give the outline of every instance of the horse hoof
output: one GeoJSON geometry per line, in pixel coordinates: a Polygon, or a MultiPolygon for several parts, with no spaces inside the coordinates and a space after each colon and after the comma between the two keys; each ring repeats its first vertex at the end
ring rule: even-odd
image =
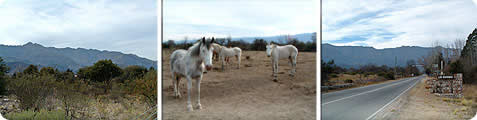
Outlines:
{"type": "Polygon", "coordinates": [[[201,104],[198,104],[196,108],[200,110],[201,108],[202,110],[201,104]]]}
{"type": "Polygon", "coordinates": [[[188,105],[187,107],[188,111],[191,111],[189,112],[193,111],[193,109],[192,105],[188,105]]]}

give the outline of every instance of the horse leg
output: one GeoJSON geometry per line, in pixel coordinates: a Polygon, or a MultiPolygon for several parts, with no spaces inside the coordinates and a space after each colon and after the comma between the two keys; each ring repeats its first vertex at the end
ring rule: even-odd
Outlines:
{"type": "Polygon", "coordinates": [[[293,62],[293,73],[295,74],[296,73],[296,69],[297,63],[296,57],[294,57],[293,62]]]}
{"type": "Polygon", "coordinates": [[[178,98],[181,98],[180,88],[179,87],[181,79],[181,77],[179,76],[175,76],[177,77],[176,81],[177,79],[175,87],[176,85],[177,87],[177,92],[176,90],[177,94],[176,92],[178,98]]]}
{"type": "Polygon", "coordinates": [[[224,71],[225,57],[224,56],[220,56],[222,63],[222,71],[224,71]]]}
{"type": "Polygon", "coordinates": [[[240,62],[241,62],[240,58],[240,54],[238,55],[236,55],[236,56],[238,63],[237,69],[240,69],[240,62]]]}
{"type": "Polygon", "coordinates": [[[294,63],[292,58],[293,57],[289,56],[289,62],[291,66],[292,69],[291,69],[289,74],[290,76],[294,76],[294,69],[293,71],[294,67],[294,64],[292,63],[294,63]]]}
{"type": "Polygon", "coordinates": [[[188,96],[187,107],[188,111],[193,111],[193,108],[191,102],[191,92],[192,82],[192,78],[190,76],[186,76],[188,82],[187,87],[187,92],[188,96]]]}
{"type": "Polygon", "coordinates": [[[175,74],[173,72],[172,75],[172,83],[174,84],[172,84],[174,88],[173,96],[174,95],[176,98],[177,96],[177,86],[176,81],[177,83],[177,78],[175,74]]]}
{"type": "Polygon", "coordinates": [[[197,109],[202,109],[200,102],[200,85],[202,78],[202,74],[197,80],[196,78],[197,92],[197,109]]]}
{"type": "Polygon", "coordinates": [[[273,63],[274,69],[273,73],[274,72],[273,74],[274,80],[277,80],[278,68],[278,61],[273,60],[275,61],[273,63]]]}

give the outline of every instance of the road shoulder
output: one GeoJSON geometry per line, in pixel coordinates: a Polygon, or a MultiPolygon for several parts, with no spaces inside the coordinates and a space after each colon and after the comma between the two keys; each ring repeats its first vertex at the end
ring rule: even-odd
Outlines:
{"type": "Polygon", "coordinates": [[[392,104],[388,106],[382,111],[376,115],[375,119],[384,120],[390,120],[413,119],[420,119],[447,120],[451,119],[455,120],[468,119],[472,118],[475,113],[476,112],[472,112],[471,107],[464,104],[463,103],[462,99],[452,99],[439,97],[429,93],[427,89],[425,89],[425,80],[428,78],[424,78],[413,88],[406,94],[402,96],[392,104]]]}

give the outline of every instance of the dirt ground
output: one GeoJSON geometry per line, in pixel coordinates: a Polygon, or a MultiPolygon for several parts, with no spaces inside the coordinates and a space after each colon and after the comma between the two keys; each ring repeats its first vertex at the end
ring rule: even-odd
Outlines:
{"type": "MultiPolygon", "coordinates": [[[[403,96],[389,108],[387,112],[383,113],[384,115],[376,119],[391,120],[409,120],[407,119],[416,120],[464,120],[472,118],[475,114],[475,108],[476,106],[473,101],[466,99],[466,97],[456,99],[440,97],[434,95],[434,94],[429,93],[429,89],[425,89],[425,78],[407,93],[409,94],[403,96]]],[[[464,96],[467,96],[466,93],[474,89],[467,88],[464,85],[464,96]]]]}
{"type": "MultiPolygon", "coordinates": [[[[297,60],[297,72],[294,78],[288,75],[288,73],[291,67],[286,60],[280,60],[279,67],[278,81],[273,81],[271,61],[270,58],[266,57],[265,51],[243,51],[240,69],[236,69],[237,63],[235,58],[230,59],[230,64],[226,66],[226,71],[221,71],[221,63],[215,60],[213,70],[205,74],[201,83],[201,100],[202,110],[195,110],[189,113],[186,108],[187,93],[186,78],[181,79],[180,90],[182,94],[182,98],[177,99],[173,97],[173,91],[172,80],[170,70],[169,58],[172,50],[163,50],[162,68],[163,72],[162,89],[162,102],[163,120],[188,119],[238,119],[255,120],[304,119],[308,120],[316,118],[316,53],[310,52],[299,52],[297,60]],[[251,59],[246,59],[247,55],[251,59]]],[[[191,99],[193,106],[196,107],[196,89],[194,86],[191,99]]],[[[193,86],[196,84],[194,79],[193,86]]]]}

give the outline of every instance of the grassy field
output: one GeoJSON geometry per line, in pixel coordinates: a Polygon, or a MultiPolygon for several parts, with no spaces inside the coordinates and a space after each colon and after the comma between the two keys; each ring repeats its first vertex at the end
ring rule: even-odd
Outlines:
{"type": "MultiPolygon", "coordinates": [[[[262,119],[266,120],[287,119],[316,119],[316,53],[312,52],[300,52],[297,59],[297,73],[295,77],[288,76],[288,72],[291,68],[286,60],[280,60],[279,67],[278,81],[273,81],[271,61],[270,58],[266,57],[265,51],[243,51],[241,69],[236,68],[237,63],[236,59],[230,59],[230,64],[226,66],[226,71],[219,70],[221,64],[214,60],[213,70],[204,75],[201,85],[201,102],[203,109],[191,112],[187,112],[186,106],[187,96],[185,83],[185,79],[181,80],[180,90],[182,93],[183,97],[178,99],[174,98],[172,92],[173,92],[172,81],[169,64],[169,57],[172,52],[171,50],[163,50],[162,68],[163,72],[162,86],[163,104],[163,120],[188,119],[262,119]],[[246,59],[247,55],[251,59],[246,59]]],[[[195,87],[193,87],[192,100],[193,105],[195,105],[196,95],[195,87]]],[[[196,84],[194,80],[193,86],[196,84]]]]}

